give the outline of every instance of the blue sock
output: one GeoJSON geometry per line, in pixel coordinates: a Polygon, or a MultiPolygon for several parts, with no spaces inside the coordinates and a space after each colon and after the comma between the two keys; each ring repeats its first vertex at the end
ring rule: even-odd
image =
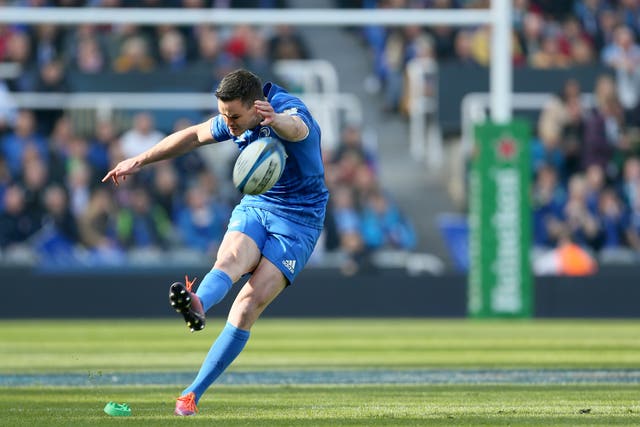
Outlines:
{"type": "Polygon", "coordinates": [[[218,269],[214,268],[208,273],[207,273],[198,287],[196,294],[199,297],[205,312],[206,312],[214,305],[222,300],[233,284],[231,278],[226,273],[218,269]]]}
{"type": "Polygon", "coordinates": [[[196,378],[190,386],[183,391],[182,395],[186,395],[190,392],[194,392],[196,396],[196,404],[205,391],[235,359],[243,349],[250,336],[250,331],[240,329],[227,322],[225,327],[220,334],[212,346],[204,361],[196,378]]]}

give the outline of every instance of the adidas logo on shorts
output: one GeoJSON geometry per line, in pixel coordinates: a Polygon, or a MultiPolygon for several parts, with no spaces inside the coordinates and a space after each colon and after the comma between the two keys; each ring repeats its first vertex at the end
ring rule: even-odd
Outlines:
{"type": "Polygon", "coordinates": [[[295,271],[296,260],[283,260],[282,263],[291,273],[294,273],[295,271]]]}

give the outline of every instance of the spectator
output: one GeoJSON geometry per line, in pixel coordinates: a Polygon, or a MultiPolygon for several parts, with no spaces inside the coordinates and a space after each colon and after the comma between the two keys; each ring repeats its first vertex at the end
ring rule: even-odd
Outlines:
{"type": "Polygon", "coordinates": [[[640,5],[637,0],[619,0],[618,9],[620,12],[622,23],[627,26],[636,34],[640,34],[640,5]]]}
{"type": "Polygon", "coordinates": [[[559,35],[558,43],[560,51],[565,55],[570,58],[571,62],[577,65],[585,65],[593,63],[594,58],[593,45],[592,41],[584,32],[577,17],[573,16],[569,16],[562,24],[562,29],[559,35]]]}
{"type": "Polygon", "coordinates": [[[614,42],[614,35],[616,27],[620,24],[616,10],[610,7],[606,7],[597,16],[599,25],[598,26],[598,32],[595,41],[596,50],[601,52],[605,47],[614,42]]]}
{"type": "Polygon", "coordinates": [[[0,79],[0,139],[14,127],[17,117],[17,106],[10,92],[8,87],[4,81],[0,79]]]}
{"type": "Polygon", "coordinates": [[[397,112],[402,92],[402,84],[404,76],[405,42],[402,32],[396,29],[389,32],[384,45],[383,54],[383,81],[385,110],[389,112],[397,112]]]}
{"type": "Polygon", "coordinates": [[[377,174],[378,168],[378,160],[375,151],[370,147],[366,146],[363,140],[362,132],[360,127],[356,125],[345,125],[341,133],[341,139],[333,158],[333,162],[340,162],[342,158],[351,155],[360,159],[361,162],[366,164],[373,172],[377,174]]]}
{"type": "Polygon", "coordinates": [[[8,79],[7,82],[10,90],[14,92],[23,91],[30,91],[34,88],[37,77],[37,68],[32,51],[31,40],[26,31],[14,31],[11,35],[7,43],[5,57],[5,62],[17,64],[20,68],[20,73],[17,77],[8,79]]]}
{"type": "Polygon", "coordinates": [[[614,39],[612,43],[605,47],[602,53],[602,60],[604,64],[615,69],[616,73],[616,84],[618,96],[628,121],[633,109],[637,106],[640,95],[640,45],[635,43],[634,36],[630,28],[623,26],[619,26],[614,33],[614,39]]]}
{"type": "Polygon", "coordinates": [[[335,224],[336,230],[339,237],[339,248],[344,256],[340,268],[344,275],[351,275],[357,273],[365,259],[365,250],[364,243],[361,232],[361,222],[355,204],[354,194],[350,187],[340,186],[333,189],[332,203],[329,215],[335,224]]]}
{"type": "MultiPolygon", "coordinates": [[[[543,107],[539,118],[537,132],[541,139],[558,140],[558,152],[555,158],[545,159],[559,168],[561,182],[565,183],[570,175],[581,170],[580,155],[583,126],[581,99],[581,93],[579,83],[573,79],[568,79],[564,84],[562,89],[558,95],[551,98],[543,107]]],[[[543,147],[534,147],[534,170],[540,162],[545,162],[544,149],[536,154],[536,150],[540,150],[543,147]]]]}
{"type": "Polygon", "coordinates": [[[77,217],[81,242],[92,252],[105,260],[118,259],[121,254],[116,237],[114,215],[115,206],[111,194],[105,189],[98,188],[90,195],[90,199],[86,209],[77,217]]]}
{"type": "MultiPolygon", "coordinates": [[[[181,181],[186,182],[199,174],[205,170],[206,166],[199,151],[194,150],[179,157],[171,160],[178,173],[181,181]]],[[[173,133],[186,128],[193,124],[189,119],[179,119],[173,124],[173,133]]]]}
{"type": "Polygon", "coordinates": [[[535,176],[532,205],[533,213],[533,236],[534,246],[540,248],[551,248],[556,246],[558,238],[562,229],[562,209],[566,199],[566,195],[559,183],[556,169],[548,164],[544,164],[539,167],[535,176]]]}
{"type": "Polygon", "coordinates": [[[113,34],[111,26],[100,26],[96,24],[86,24],[80,24],[68,30],[66,37],[64,49],[71,69],[87,74],[93,74],[99,72],[108,70],[110,67],[110,56],[108,51],[109,41],[113,34]]]}
{"type": "Polygon", "coordinates": [[[563,220],[565,224],[568,235],[573,242],[584,247],[594,250],[598,250],[601,244],[601,231],[600,224],[597,217],[597,213],[590,211],[587,201],[587,188],[584,176],[580,175],[573,175],[569,181],[568,198],[563,210],[563,220]]]}
{"type": "Polygon", "coordinates": [[[534,58],[539,51],[542,50],[544,34],[544,19],[537,13],[530,12],[525,15],[523,23],[522,31],[517,34],[518,43],[522,50],[528,64],[532,64],[534,58]]]}
{"type": "Polygon", "coordinates": [[[551,35],[543,36],[540,47],[538,50],[529,56],[530,64],[533,68],[544,69],[566,68],[571,65],[571,57],[561,51],[557,38],[551,35]]]}
{"type": "Polygon", "coordinates": [[[48,161],[48,152],[47,141],[42,135],[37,132],[35,119],[33,111],[28,110],[20,110],[17,117],[15,127],[13,131],[4,136],[1,142],[1,154],[6,160],[10,171],[14,178],[19,176],[22,166],[24,154],[28,147],[32,147],[36,149],[43,160],[48,161]]]}
{"type": "MultiPolygon", "coordinates": [[[[475,61],[479,64],[485,67],[489,65],[490,59],[491,31],[491,27],[487,24],[476,29],[473,34],[472,41],[472,50],[475,61]]],[[[521,65],[526,63],[526,57],[524,48],[518,38],[518,34],[514,32],[512,35],[512,59],[516,65],[521,65]]]]}
{"type": "Polygon", "coordinates": [[[54,184],[46,188],[44,194],[44,202],[45,210],[44,223],[52,225],[57,235],[62,239],[72,245],[79,241],[78,229],[75,217],[71,214],[67,193],[62,185],[54,184]]]}
{"type": "Polygon", "coordinates": [[[0,213],[4,208],[4,197],[6,189],[13,183],[13,181],[5,160],[1,155],[0,158],[0,213]]]}
{"type": "Polygon", "coordinates": [[[90,152],[90,146],[85,138],[76,135],[69,141],[66,162],[67,175],[69,175],[70,171],[78,165],[80,165],[86,169],[89,175],[90,182],[96,182],[104,175],[100,175],[98,171],[90,162],[89,156],[90,152]]]}
{"type": "Polygon", "coordinates": [[[378,190],[370,193],[366,196],[361,217],[362,236],[366,247],[370,249],[376,249],[389,248],[407,250],[413,249],[416,244],[416,236],[414,228],[410,221],[401,213],[399,209],[382,191],[378,190]]]}
{"type": "Polygon", "coordinates": [[[109,169],[109,147],[112,145],[118,144],[118,136],[114,124],[108,120],[99,120],[96,124],[95,129],[95,133],[90,141],[86,158],[96,175],[104,176],[109,169]]]}
{"type": "Polygon", "coordinates": [[[67,171],[67,160],[69,153],[69,143],[76,136],[74,127],[69,116],[66,115],[59,118],[55,124],[53,130],[49,136],[48,144],[49,150],[49,168],[51,180],[61,184],[65,182],[67,171]]]}
{"type": "Polygon", "coordinates": [[[138,35],[135,35],[125,40],[122,44],[119,55],[114,59],[113,66],[114,71],[118,73],[139,72],[151,72],[155,67],[155,62],[149,51],[147,43],[143,37],[138,35]]]}
{"type": "Polygon", "coordinates": [[[531,146],[532,160],[534,172],[542,165],[547,164],[555,168],[562,177],[566,176],[564,151],[561,145],[561,135],[557,127],[553,127],[550,122],[542,122],[543,127],[540,130],[538,138],[535,138],[531,146]]]}
{"type": "Polygon", "coordinates": [[[218,66],[229,66],[228,64],[232,63],[232,58],[223,49],[223,45],[219,31],[215,27],[208,25],[202,25],[195,28],[195,33],[197,48],[197,62],[207,67],[218,66]]]}
{"type": "Polygon", "coordinates": [[[625,234],[627,244],[636,254],[636,256],[640,255],[640,186],[635,185],[633,188],[627,187],[626,190],[635,192],[632,194],[626,194],[626,197],[631,200],[629,207],[628,227],[625,234]]]}
{"type": "Polygon", "coordinates": [[[195,33],[197,48],[197,57],[195,61],[195,67],[202,69],[209,73],[211,77],[209,83],[208,81],[206,90],[214,90],[218,85],[223,76],[234,69],[240,67],[240,62],[235,59],[224,50],[219,31],[212,26],[196,26],[195,33]]]}
{"type": "MultiPolygon", "coordinates": [[[[64,66],[60,60],[53,60],[40,66],[38,78],[35,88],[36,92],[49,93],[63,93],[68,92],[69,88],[67,82],[64,66]]],[[[38,109],[34,111],[38,131],[44,135],[49,135],[58,119],[63,116],[64,112],[63,108],[50,108],[40,110],[38,109]]]]}
{"type": "Polygon", "coordinates": [[[617,98],[614,80],[609,75],[602,75],[597,79],[595,88],[596,106],[585,118],[583,139],[582,165],[585,170],[592,164],[597,164],[601,166],[609,178],[615,178],[618,172],[613,162],[616,150],[621,146],[621,134],[624,123],[624,112],[617,98]]]}
{"type": "Polygon", "coordinates": [[[36,222],[40,223],[45,212],[43,201],[43,197],[44,191],[48,183],[48,172],[47,165],[35,154],[25,159],[22,175],[22,185],[24,192],[25,208],[36,222]]]}
{"type": "Polygon", "coordinates": [[[131,192],[129,196],[129,205],[120,209],[116,215],[116,229],[118,241],[121,247],[128,249],[134,248],[139,249],[159,250],[168,248],[171,240],[172,230],[171,222],[166,212],[151,199],[147,191],[142,187],[136,187],[131,192]]]}
{"type": "Polygon", "coordinates": [[[94,37],[86,37],[79,40],[76,53],[75,53],[72,64],[72,69],[82,74],[98,74],[107,70],[109,65],[108,59],[104,50],[100,45],[99,41],[94,37]]]}
{"type": "Polygon", "coordinates": [[[589,211],[594,213],[598,211],[598,206],[600,202],[601,194],[607,185],[604,171],[600,165],[596,164],[591,164],[586,170],[584,174],[586,187],[586,200],[589,211]]]}
{"type": "Polygon", "coordinates": [[[185,198],[186,204],[180,211],[178,215],[177,226],[178,232],[185,247],[204,252],[210,255],[214,256],[225,232],[225,227],[229,217],[229,212],[228,207],[218,202],[212,201],[204,189],[198,186],[191,186],[187,191],[185,198]]]}
{"type": "Polygon", "coordinates": [[[61,57],[63,53],[63,34],[58,26],[51,24],[40,24],[35,26],[34,30],[34,51],[36,63],[40,66],[50,63],[61,57]]]}
{"type": "Polygon", "coordinates": [[[255,31],[250,25],[238,25],[232,28],[231,33],[225,44],[225,50],[230,56],[236,60],[241,61],[244,59],[247,53],[248,47],[253,37],[255,37],[255,31]]]}
{"type": "Polygon", "coordinates": [[[131,157],[143,152],[153,146],[165,136],[162,132],[156,130],[154,120],[150,113],[146,112],[137,113],[133,118],[133,127],[122,135],[120,142],[122,152],[125,157],[131,157]]]}
{"type": "MultiPolygon", "coordinates": [[[[429,33],[433,40],[434,49],[435,53],[434,57],[441,59],[451,58],[454,53],[454,42],[456,38],[456,34],[457,30],[452,26],[448,25],[436,25],[429,28],[429,33]]],[[[454,0],[433,0],[432,7],[435,9],[451,9],[455,7],[454,0]]]]}
{"type": "Polygon", "coordinates": [[[159,41],[160,66],[168,71],[176,71],[183,70],[187,65],[187,49],[184,37],[178,30],[172,28],[162,34],[159,41]]]}
{"type": "Polygon", "coordinates": [[[640,159],[636,157],[630,157],[624,162],[621,180],[621,191],[623,199],[627,206],[631,208],[637,205],[640,206],[640,200],[636,200],[636,196],[640,194],[640,159]]]}
{"type": "MultiPolygon", "coordinates": [[[[579,21],[581,26],[585,31],[592,41],[598,38],[600,31],[600,23],[598,17],[604,9],[604,2],[600,0],[584,0],[574,2],[574,11],[575,15],[579,21]]],[[[603,46],[600,45],[595,46],[599,49],[603,46]]]]}
{"type": "Polygon", "coordinates": [[[88,250],[89,256],[88,260],[93,263],[100,265],[105,264],[109,265],[114,264],[119,264],[123,261],[124,253],[120,247],[116,238],[114,214],[115,206],[112,196],[108,191],[98,187],[92,194],[87,207],[78,218],[78,230],[80,233],[80,239],[82,243],[88,250]]]}
{"type": "Polygon", "coordinates": [[[0,248],[6,249],[28,243],[27,239],[33,235],[39,228],[40,224],[30,213],[26,208],[24,191],[19,185],[13,184],[6,189],[4,196],[4,209],[0,214],[0,248]]]}
{"type": "Polygon", "coordinates": [[[153,181],[151,191],[153,199],[165,212],[172,220],[175,224],[181,201],[180,194],[181,192],[179,187],[178,176],[174,167],[170,162],[160,162],[154,169],[153,181]]]}
{"type": "Polygon", "coordinates": [[[6,24],[0,24],[0,62],[7,61],[7,52],[9,41],[12,36],[13,32],[17,30],[15,26],[10,25],[6,24]]]}
{"type": "Polygon", "coordinates": [[[294,27],[287,25],[279,25],[275,27],[275,32],[270,38],[268,42],[268,55],[271,60],[274,61],[286,59],[309,59],[311,56],[307,44],[294,27]]]}
{"type": "Polygon", "coordinates": [[[46,262],[68,266],[70,262],[75,261],[74,254],[76,245],[79,240],[78,230],[76,221],[70,211],[66,192],[62,186],[55,184],[46,188],[43,196],[45,209],[45,214],[43,218],[43,226],[35,244],[41,257],[41,262],[46,262]]]}
{"type": "Polygon", "coordinates": [[[264,79],[273,81],[277,79],[271,69],[272,67],[271,61],[272,61],[268,54],[268,45],[265,37],[261,32],[256,32],[255,36],[249,42],[244,60],[245,66],[257,74],[263,76],[264,79]]]}
{"type": "Polygon", "coordinates": [[[74,162],[69,162],[66,178],[66,187],[69,194],[71,210],[74,216],[79,217],[83,215],[89,206],[92,197],[91,184],[91,170],[85,162],[81,161],[76,161],[74,162]]]}
{"type": "Polygon", "coordinates": [[[465,67],[476,67],[480,65],[477,61],[473,54],[472,42],[473,40],[473,32],[469,30],[461,30],[456,33],[454,45],[454,50],[453,61],[458,65],[465,67]]]}
{"type": "Polygon", "coordinates": [[[620,199],[616,191],[611,188],[605,188],[600,192],[597,206],[597,210],[602,230],[602,241],[600,251],[603,252],[616,253],[627,245],[626,238],[629,223],[628,216],[620,199]]]}
{"type": "Polygon", "coordinates": [[[581,90],[577,81],[570,79],[565,84],[562,97],[563,99],[565,113],[564,116],[565,120],[562,126],[561,133],[563,142],[565,161],[565,168],[566,176],[561,177],[565,184],[569,176],[581,171],[581,160],[582,140],[584,132],[584,114],[582,106],[581,94],[581,90]]]}

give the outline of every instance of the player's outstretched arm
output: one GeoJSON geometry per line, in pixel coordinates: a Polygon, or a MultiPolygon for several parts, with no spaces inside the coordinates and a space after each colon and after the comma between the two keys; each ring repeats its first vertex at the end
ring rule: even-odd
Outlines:
{"type": "Polygon", "coordinates": [[[256,110],[263,118],[263,122],[259,123],[263,126],[271,126],[278,135],[286,140],[294,142],[303,140],[307,137],[309,130],[303,120],[296,116],[294,116],[284,113],[276,113],[271,105],[268,101],[257,100],[254,103],[256,110]]]}
{"type": "Polygon", "coordinates": [[[153,147],[137,156],[123,160],[107,173],[102,180],[103,183],[111,179],[118,186],[118,178],[126,179],[126,176],[137,173],[142,167],[148,164],[167,159],[173,158],[186,153],[200,146],[215,142],[210,131],[210,120],[184,129],[166,136],[153,147]]]}

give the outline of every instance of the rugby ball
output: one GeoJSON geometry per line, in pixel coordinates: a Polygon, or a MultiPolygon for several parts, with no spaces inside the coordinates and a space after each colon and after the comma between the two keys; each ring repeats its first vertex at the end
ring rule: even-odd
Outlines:
{"type": "Polygon", "coordinates": [[[286,154],[283,144],[275,138],[265,137],[257,140],[247,145],[242,151],[235,162],[233,170],[233,182],[236,188],[241,192],[245,194],[254,195],[262,194],[271,189],[281,176],[285,166],[286,154]]]}

